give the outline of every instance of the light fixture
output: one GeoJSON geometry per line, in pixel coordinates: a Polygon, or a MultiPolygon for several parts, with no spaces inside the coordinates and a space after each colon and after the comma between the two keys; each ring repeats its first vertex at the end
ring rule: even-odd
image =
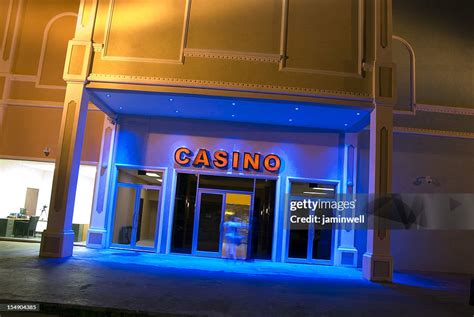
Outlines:
{"type": "Polygon", "coordinates": [[[438,179],[434,177],[430,176],[420,176],[418,177],[413,182],[413,184],[416,186],[422,185],[424,183],[431,185],[438,186],[440,186],[440,183],[438,179]]]}
{"type": "Polygon", "coordinates": [[[230,115],[233,117],[235,117],[235,114],[230,115]]]}
{"type": "Polygon", "coordinates": [[[324,195],[324,193],[314,192],[310,192],[306,191],[302,193],[306,194],[319,195],[324,195]]]}
{"type": "Polygon", "coordinates": [[[179,113],[179,110],[175,110],[175,113],[179,113]]]}
{"type": "Polygon", "coordinates": [[[106,94],[106,97],[109,98],[112,96],[110,94],[106,94]]]}
{"type": "Polygon", "coordinates": [[[169,98],[169,101],[172,102],[173,100],[173,98],[169,98]]]}
{"type": "Polygon", "coordinates": [[[298,111],[299,109],[299,107],[296,107],[295,110],[298,111]]]}
{"type": "Polygon", "coordinates": [[[232,102],[232,106],[235,106],[237,104],[234,102],[232,102]]]}
{"type": "Polygon", "coordinates": [[[289,121],[290,122],[292,122],[294,120],[290,118],[289,121]]]}
{"type": "Polygon", "coordinates": [[[146,172],[146,173],[145,175],[149,177],[161,178],[161,175],[158,174],[154,172],[146,172]]]}
{"type": "Polygon", "coordinates": [[[358,116],[361,114],[358,112],[355,114],[358,116]]]}
{"type": "Polygon", "coordinates": [[[118,108],[121,110],[124,108],[121,106],[118,108]]]}
{"type": "Polygon", "coordinates": [[[317,187],[312,187],[312,189],[326,191],[334,191],[334,188],[317,187]]]}
{"type": "Polygon", "coordinates": [[[343,125],[347,127],[349,125],[346,123],[343,125]]]}

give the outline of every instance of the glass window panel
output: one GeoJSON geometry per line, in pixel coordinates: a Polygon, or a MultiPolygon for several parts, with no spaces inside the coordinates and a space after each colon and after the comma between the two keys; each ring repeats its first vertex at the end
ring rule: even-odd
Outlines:
{"type": "MultiPolygon", "coordinates": [[[[308,246],[309,224],[297,224],[289,222],[290,229],[289,236],[289,243],[288,258],[296,258],[307,259],[308,255],[308,246]]],[[[290,216],[295,215],[299,217],[307,217],[309,214],[309,210],[300,210],[292,211],[290,216]]]]}
{"type": "Polygon", "coordinates": [[[176,194],[174,208],[174,213],[172,229],[172,235],[171,252],[180,253],[185,253],[190,254],[192,250],[194,220],[195,204],[196,200],[197,180],[198,178],[196,174],[190,174],[180,173],[177,175],[176,190],[176,194]]]}
{"type": "MultiPolygon", "coordinates": [[[[312,259],[331,260],[332,240],[332,235],[333,233],[332,228],[333,228],[332,224],[327,224],[322,227],[316,228],[314,232],[313,242],[312,259]]],[[[317,210],[316,215],[321,218],[324,214],[327,217],[333,217],[333,211],[328,209],[323,210],[317,210]]]]}
{"type": "Polygon", "coordinates": [[[252,229],[252,240],[251,257],[257,259],[271,259],[272,255],[275,206],[276,184],[275,180],[256,179],[253,216],[252,229]]]}
{"type": "Polygon", "coordinates": [[[336,186],[329,184],[310,183],[304,182],[292,182],[291,187],[291,195],[296,196],[300,196],[317,199],[334,199],[336,196],[336,186]]]}
{"type": "Polygon", "coordinates": [[[118,177],[118,182],[122,183],[139,184],[160,186],[162,185],[163,175],[162,171],[151,170],[147,170],[127,169],[119,168],[118,177]]]}
{"type": "Polygon", "coordinates": [[[138,224],[136,242],[136,246],[145,247],[149,247],[153,248],[155,243],[155,239],[156,227],[159,216],[158,218],[159,195],[160,191],[152,189],[146,189],[142,188],[140,192],[140,204],[138,218],[138,224]]]}
{"type": "Polygon", "coordinates": [[[131,241],[134,210],[134,208],[136,197],[136,192],[134,188],[128,187],[118,186],[117,189],[116,205],[114,222],[114,226],[113,243],[117,244],[130,245],[131,241]]]}
{"type": "Polygon", "coordinates": [[[220,176],[204,175],[200,175],[199,182],[199,188],[207,188],[227,190],[244,191],[249,191],[249,192],[253,191],[254,179],[248,178],[228,177],[220,176]]]}
{"type": "Polygon", "coordinates": [[[247,259],[250,214],[252,195],[248,194],[226,193],[226,200],[224,217],[223,246],[222,256],[226,258],[239,259],[247,259]]]}
{"type": "Polygon", "coordinates": [[[218,252],[220,248],[220,231],[222,216],[222,211],[223,195],[219,194],[214,194],[202,193],[200,199],[199,222],[198,226],[197,249],[199,251],[214,252],[218,252]]]}

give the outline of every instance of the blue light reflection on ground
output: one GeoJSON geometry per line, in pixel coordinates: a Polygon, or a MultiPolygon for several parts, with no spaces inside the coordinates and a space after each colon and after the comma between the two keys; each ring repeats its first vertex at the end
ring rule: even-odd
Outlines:
{"type": "MultiPolygon", "coordinates": [[[[372,283],[364,279],[360,268],[352,268],[318,265],[286,263],[263,261],[234,261],[225,259],[197,257],[185,255],[168,255],[112,249],[99,250],[80,247],[76,247],[72,259],[42,259],[41,262],[60,265],[66,261],[90,261],[114,269],[121,269],[126,268],[126,270],[150,274],[159,273],[182,274],[189,277],[196,276],[212,278],[237,278],[241,277],[250,278],[254,277],[265,280],[306,280],[314,282],[318,280],[332,280],[337,284],[365,285],[377,288],[386,286],[387,284],[372,283]]],[[[423,273],[394,273],[394,280],[392,285],[428,289],[445,290],[452,289],[452,285],[447,282],[423,273]]]]}

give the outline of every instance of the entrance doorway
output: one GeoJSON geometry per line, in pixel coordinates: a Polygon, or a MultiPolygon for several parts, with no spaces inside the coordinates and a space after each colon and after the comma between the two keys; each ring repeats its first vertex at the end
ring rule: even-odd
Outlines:
{"type": "Polygon", "coordinates": [[[181,172],[177,174],[173,217],[172,222],[172,234],[170,244],[170,253],[241,259],[256,259],[271,260],[273,253],[273,238],[275,211],[276,179],[260,179],[249,177],[223,176],[181,172]]]}
{"type": "MultiPolygon", "coordinates": [[[[333,265],[334,241],[334,228],[332,224],[323,225],[311,223],[292,223],[290,220],[293,215],[301,218],[328,217],[332,217],[334,213],[332,209],[316,208],[318,209],[302,209],[291,211],[287,221],[288,227],[287,243],[288,247],[287,252],[287,261],[292,262],[322,264],[333,265]]],[[[292,181],[289,201],[296,201],[311,200],[315,202],[333,200],[336,198],[336,185],[331,183],[316,183],[292,181]]]]}
{"type": "Polygon", "coordinates": [[[111,246],[123,248],[152,250],[156,249],[157,241],[157,228],[159,217],[161,190],[161,186],[153,184],[161,184],[162,173],[154,171],[126,170],[119,170],[119,177],[116,189],[115,202],[115,212],[113,221],[112,238],[111,246]]]}
{"type": "Polygon", "coordinates": [[[246,260],[249,256],[249,244],[250,238],[253,209],[253,192],[229,191],[221,190],[199,189],[196,207],[196,215],[193,242],[193,254],[198,255],[239,259],[246,260]]]}

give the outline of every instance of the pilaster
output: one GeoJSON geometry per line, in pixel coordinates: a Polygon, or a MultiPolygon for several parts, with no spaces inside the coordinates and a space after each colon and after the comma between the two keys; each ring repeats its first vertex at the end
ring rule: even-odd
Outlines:
{"type": "Polygon", "coordinates": [[[104,122],[100,155],[98,169],[95,183],[94,196],[90,226],[87,237],[87,246],[93,248],[105,248],[107,229],[107,203],[109,199],[112,173],[114,147],[116,132],[116,125],[114,121],[107,117],[105,117],[104,122]]]}
{"type": "MultiPolygon", "coordinates": [[[[357,161],[357,153],[358,143],[357,133],[347,133],[344,137],[344,151],[343,174],[342,189],[341,198],[346,201],[350,201],[356,198],[357,161]]],[[[342,224],[339,228],[339,244],[335,253],[335,266],[343,266],[356,267],[358,251],[355,247],[355,225],[350,223],[342,224]]],[[[346,210],[344,216],[355,216],[355,210],[346,210]]]]}

